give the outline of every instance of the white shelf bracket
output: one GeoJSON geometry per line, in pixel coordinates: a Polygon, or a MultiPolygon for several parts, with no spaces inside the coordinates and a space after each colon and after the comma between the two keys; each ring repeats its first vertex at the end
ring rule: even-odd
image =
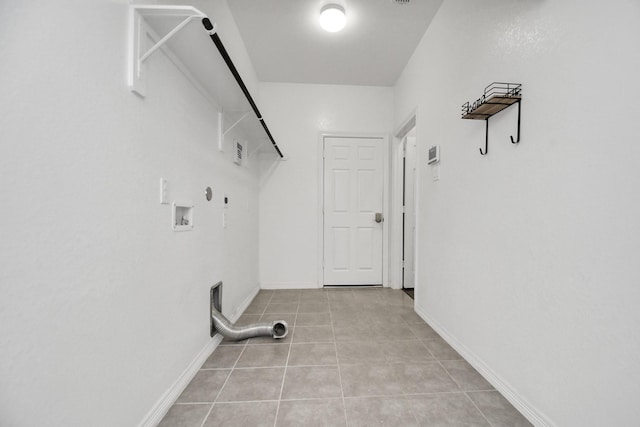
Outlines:
{"type": "Polygon", "coordinates": [[[139,62],[142,63],[157,50],[164,45],[167,41],[194,19],[194,17],[188,17],[185,19],[166,35],[161,39],[143,55],[140,57],[139,62]]]}
{"type": "Polygon", "coordinates": [[[211,22],[203,12],[191,6],[141,5],[129,5],[127,80],[128,89],[143,98],[146,94],[146,78],[147,68],[155,61],[149,61],[150,57],[160,50],[182,73],[218,112],[218,149],[224,152],[225,136],[234,129],[240,128],[247,141],[259,139],[263,131],[272,143],[278,156],[283,160],[283,155],[277,145],[240,75],[219,38],[215,23],[211,22]],[[206,39],[211,39],[220,54],[217,58],[200,57],[193,47],[201,48],[206,39]],[[201,19],[207,37],[202,38],[203,34],[188,24],[201,19]],[[263,130],[252,121],[239,126],[251,113],[252,109],[263,130]],[[209,75],[212,71],[203,69],[213,67],[214,73],[223,73],[210,81],[202,75],[205,70],[209,75]],[[244,110],[247,101],[252,108],[248,111],[244,110]],[[234,121],[226,130],[224,125],[230,121],[234,121]],[[237,84],[230,83],[231,75],[237,84]]]}
{"type": "Polygon", "coordinates": [[[267,139],[264,140],[254,148],[254,150],[249,153],[247,157],[253,157],[261,148],[271,142],[267,139]]]}
{"type": "Polygon", "coordinates": [[[251,111],[247,111],[235,122],[225,130],[224,130],[223,134],[226,136],[227,133],[229,132],[237,125],[249,115],[251,111]]]}
{"type": "Polygon", "coordinates": [[[235,127],[239,124],[246,118],[248,117],[252,110],[246,112],[238,119],[226,129],[224,129],[224,111],[218,112],[218,147],[219,151],[223,151],[224,145],[225,136],[235,127]]]}
{"type": "Polygon", "coordinates": [[[145,61],[154,53],[164,45],[183,28],[193,20],[205,18],[205,14],[195,8],[186,6],[166,6],[132,5],[130,9],[129,48],[128,81],[129,89],[141,96],[146,96],[146,78],[145,61]],[[159,37],[149,28],[146,22],[146,18],[160,16],[179,18],[185,18],[174,27],[174,28],[156,42],[152,47],[145,51],[147,43],[147,38],[155,39],[159,37]]]}

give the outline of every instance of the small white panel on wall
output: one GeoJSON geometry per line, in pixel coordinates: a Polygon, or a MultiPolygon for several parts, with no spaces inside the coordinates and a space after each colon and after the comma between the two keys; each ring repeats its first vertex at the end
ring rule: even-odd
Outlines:
{"type": "Polygon", "coordinates": [[[238,141],[235,141],[235,142],[234,163],[238,165],[242,165],[244,156],[244,144],[238,141]]]}
{"type": "Polygon", "coordinates": [[[167,180],[163,178],[160,178],[160,203],[163,204],[168,204],[167,193],[167,180]]]}
{"type": "Polygon", "coordinates": [[[193,204],[189,202],[173,202],[172,207],[172,227],[174,231],[189,231],[193,229],[193,204]]]}
{"type": "Polygon", "coordinates": [[[433,164],[439,162],[439,147],[438,145],[434,145],[429,149],[428,154],[428,164],[433,164]]]}

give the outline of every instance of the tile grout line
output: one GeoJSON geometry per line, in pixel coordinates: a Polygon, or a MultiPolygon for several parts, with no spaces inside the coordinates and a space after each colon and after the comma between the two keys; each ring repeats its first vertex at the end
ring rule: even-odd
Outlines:
{"type": "Polygon", "coordinates": [[[204,427],[204,426],[212,411],[217,401],[229,380],[232,374],[240,359],[244,353],[247,347],[248,341],[241,345],[242,349],[236,360],[231,368],[229,373],[222,386],[218,392],[214,400],[211,405],[211,407],[199,427],[204,427]]]}
{"type": "Polygon", "coordinates": [[[211,413],[217,401],[229,380],[238,362],[242,356],[247,346],[247,342],[243,346],[241,351],[238,357],[230,371],[222,386],[216,396],[213,402],[209,411],[200,426],[203,427],[211,413]]]}
{"type": "MultiPolygon", "coordinates": [[[[420,339],[417,335],[411,328],[409,322],[404,319],[402,319],[405,325],[409,327],[409,328],[412,333],[431,357],[442,366],[444,370],[444,366],[441,365],[437,359],[431,351],[420,339]]],[[[413,409],[413,407],[410,402],[408,397],[409,395],[403,393],[402,399],[408,402],[408,407],[411,414],[416,422],[416,425],[420,425],[420,422],[416,413],[413,409]]],[[[445,372],[450,376],[446,370],[445,368],[445,372]]],[[[454,379],[454,383],[457,384],[454,379]]],[[[459,385],[458,386],[460,389],[459,385]]]]}
{"type": "Polygon", "coordinates": [[[346,403],[344,393],[343,381],[342,380],[340,364],[338,358],[337,344],[337,340],[335,334],[335,329],[333,319],[333,317],[330,300],[328,304],[329,308],[329,314],[332,332],[334,348],[336,353],[336,361],[340,386],[344,417],[345,422],[345,426],[348,426],[348,421],[346,407],[346,403]]]}
{"type": "MultiPolygon", "coordinates": [[[[445,372],[451,379],[459,388],[466,398],[469,400],[491,427],[495,427],[493,425],[486,416],[475,403],[468,395],[466,390],[464,390],[460,384],[453,377],[442,363],[441,359],[437,359],[438,364],[442,367],[445,372]]],[[[432,351],[427,348],[428,349],[430,353],[432,351]]]]}
{"type": "MultiPolygon", "coordinates": [[[[464,392],[455,391],[451,392],[432,392],[400,394],[374,394],[358,396],[351,396],[343,398],[346,400],[360,400],[375,398],[395,398],[404,399],[413,397],[430,396],[467,394],[464,392]]],[[[342,400],[342,397],[311,397],[307,398],[298,398],[282,399],[283,402],[300,402],[326,400],[342,400]]],[[[221,402],[217,402],[220,404],[237,404],[250,403],[273,402],[277,402],[280,400],[272,399],[268,399],[266,400],[237,400],[221,402]]],[[[189,406],[190,405],[210,405],[212,402],[183,402],[181,403],[176,403],[175,405],[189,406]]]]}
{"type": "MultiPolygon", "coordinates": [[[[288,345],[289,347],[284,369],[280,392],[277,405],[273,426],[276,427],[281,403],[284,386],[286,378],[287,370],[293,342],[293,334],[296,334],[294,329],[292,333],[291,341],[288,345]]],[[[294,326],[297,319],[297,314],[298,314],[300,302],[298,298],[298,304],[295,315],[294,320],[294,326]]]]}
{"type": "MultiPolygon", "coordinates": [[[[370,399],[375,398],[391,398],[406,399],[411,397],[432,396],[448,395],[465,394],[464,392],[460,391],[437,391],[433,392],[415,392],[403,394],[392,393],[388,394],[368,394],[357,396],[351,396],[345,397],[345,400],[370,399]]],[[[289,400],[296,400],[294,399],[286,399],[289,400]]]]}
{"type": "Polygon", "coordinates": [[[465,391],[459,383],[453,377],[442,363],[442,361],[438,359],[436,361],[454,383],[455,384],[457,385],[460,390],[460,391],[464,393],[465,391]]]}
{"type": "Polygon", "coordinates": [[[489,426],[494,427],[494,425],[488,418],[484,413],[469,396],[467,391],[463,391],[465,396],[479,412],[489,425],[489,426]]]}
{"type": "Polygon", "coordinates": [[[200,427],[203,427],[209,417],[211,413],[220,394],[224,388],[228,381],[233,371],[233,369],[231,369],[218,393],[217,394],[212,403],[211,401],[211,406],[209,410],[200,425],[200,427]]]}

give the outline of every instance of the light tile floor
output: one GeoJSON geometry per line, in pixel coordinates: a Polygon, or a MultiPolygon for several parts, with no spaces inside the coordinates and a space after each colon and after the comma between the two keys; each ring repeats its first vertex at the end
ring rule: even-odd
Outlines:
{"type": "Polygon", "coordinates": [[[223,341],[208,359],[160,424],[161,427],[266,426],[468,426],[508,427],[531,426],[529,422],[432,329],[413,311],[413,300],[401,291],[380,288],[348,289],[260,291],[237,324],[244,324],[277,320],[286,320],[290,327],[288,337],[277,341],[267,337],[237,342],[223,341]]]}

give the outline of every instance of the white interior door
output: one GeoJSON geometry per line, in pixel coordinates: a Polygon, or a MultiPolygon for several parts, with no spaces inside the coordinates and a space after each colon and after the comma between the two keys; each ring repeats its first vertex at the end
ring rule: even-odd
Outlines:
{"type": "Polygon", "coordinates": [[[404,139],[405,149],[404,185],[403,198],[404,205],[403,222],[403,288],[415,288],[415,238],[416,220],[415,215],[416,209],[415,205],[416,171],[416,138],[410,134],[404,139]]]}
{"type": "Polygon", "coordinates": [[[384,179],[383,158],[383,140],[379,138],[358,138],[324,137],[324,228],[323,232],[324,260],[323,272],[325,285],[382,285],[383,242],[383,185],[384,179]]]}

